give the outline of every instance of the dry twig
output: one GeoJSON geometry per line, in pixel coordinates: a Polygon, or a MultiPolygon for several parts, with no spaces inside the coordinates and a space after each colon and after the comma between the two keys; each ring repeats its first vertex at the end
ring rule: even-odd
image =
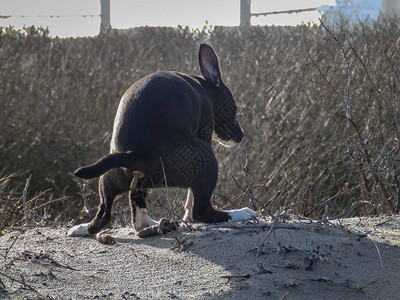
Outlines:
{"type": "MultiPolygon", "coordinates": [[[[317,68],[320,74],[344,105],[346,118],[351,125],[355,132],[357,137],[356,139],[348,139],[348,148],[349,154],[352,160],[356,165],[359,171],[368,200],[368,202],[371,202],[375,189],[379,186],[382,197],[386,203],[388,210],[395,211],[386,187],[377,171],[380,168],[376,168],[372,159],[371,154],[374,150],[369,146],[370,140],[370,136],[365,137],[360,129],[360,127],[357,123],[353,114],[353,109],[350,102],[350,91],[352,79],[352,72],[353,64],[342,42],[338,39],[334,33],[329,30],[321,20],[320,21],[322,26],[329,35],[339,47],[346,65],[347,82],[345,95],[341,96],[339,92],[334,87],[323,73],[318,67],[313,59],[309,56],[313,63],[317,68]],[[359,157],[354,154],[352,148],[357,148],[360,147],[358,151],[359,157]],[[364,166],[366,163],[367,167],[364,166]]],[[[372,86],[373,88],[383,100],[389,112],[391,111],[387,100],[377,86],[373,83],[367,67],[348,39],[347,41],[351,52],[361,64],[365,73],[365,77],[372,86]]],[[[397,118],[395,118],[394,126],[397,133],[398,133],[397,118]]]]}
{"type": "Polygon", "coordinates": [[[3,277],[7,278],[13,282],[16,282],[22,285],[23,287],[28,289],[32,291],[39,297],[41,297],[41,294],[34,288],[30,285],[25,282],[25,279],[22,274],[20,275],[21,279],[18,279],[7,274],[1,271],[0,272],[0,276],[5,276],[3,277]]]}
{"type": "Polygon", "coordinates": [[[28,212],[27,205],[27,193],[29,188],[31,177],[30,177],[26,179],[26,182],[25,187],[23,191],[23,206],[25,218],[25,226],[29,226],[28,212]]]}
{"type": "Polygon", "coordinates": [[[273,234],[275,245],[276,243],[278,253],[282,252],[281,251],[281,245],[277,242],[276,237],[275,231],[276,225],[279,219],[287,215],[291,210],[291,209],[285,211],[284,209],[277,210],[273,218],[273,222],[270,229],[258,247],[252,249],[252,250],[255,249],[257,250],[256,254],[256,258],[258,258],[261,253],[262,255],[263,251],[262,250],[264,246],[265,242],[270,235],[273,234]]]}

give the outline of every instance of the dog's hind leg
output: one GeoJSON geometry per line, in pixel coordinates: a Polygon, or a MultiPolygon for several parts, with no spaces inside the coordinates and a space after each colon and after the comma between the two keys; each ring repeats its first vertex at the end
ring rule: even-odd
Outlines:
{"type": "Polygon", "coordinates": [[[131,191],[130,190],[129,199],[130,197],[131,217],[132,223],[136,231],[139,231],[147,227],[158,224],[155,220],[151,219],[147,212],[145,199],[146,199],[147,192],[144,190],[135,190],[131,191]]]}
{"type": "Polygon", "coordinates": [[[97,213],[95,217],[90,223],[86,223],[74,226],[68,232],[68,236],[83,236],[97,233],[109,223],[111,219],[111,210],[113,202],[116,196],[129,190],[130,180],[132,178],[129,178],[123,169],[112,169],[100,177],[99,182],[99,188],[100,202],[97,213]]]}

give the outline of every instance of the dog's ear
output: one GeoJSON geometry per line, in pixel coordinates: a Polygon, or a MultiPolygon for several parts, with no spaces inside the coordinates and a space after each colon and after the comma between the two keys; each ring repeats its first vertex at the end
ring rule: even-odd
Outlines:
{"type": "Polygon", "coordinates": [[[206,80],[211,82],[218,87],[222,86],[221,85],[221,81],[220,72],[218,64],[218,59],[216,55],[211,47],[205,44],[201,44],[200,46],[199,53],[199,63],[202,75],[206,80]]]}

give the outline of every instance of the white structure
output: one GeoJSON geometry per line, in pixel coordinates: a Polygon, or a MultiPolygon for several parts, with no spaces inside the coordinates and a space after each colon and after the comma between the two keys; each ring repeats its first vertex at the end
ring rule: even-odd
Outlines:
{"type": "Polygon", "coordinates": [[[326,5],[322,6],[316,8],[317,11],[321,12],[326,22],[331,23],[329,24],[340,22],[341,19],[349,20],[351,22],[356,22],[359,20],[364,20],[368,19],[375,20],[377,19],[380,13],[388,14],[392,16],[400,16],[400,0],[336,0],[336,6],[330,6],[326,5]]]}
{"type": "Polygon", "coordinates": [[[347,20],[353,23],[359,20],[364,20],[368,18],[373,20],[377,19],[380,13],[387,14],[387,15],[400,17],[400,0],[336,0],[336,5],[334,6],[325,5],[318,7],[299,9],[280,11],[273,11],[261,13],[251,13],[251,0],[240,0],[240,14],[241,20],[240,25],[244,27],[251,26],[251,16],[265,16],[279,14],[286,14],[299,13],[309,11],[319,11],[322,15],[326,23],[331,24],[339,22],[343,19],[347,20]]]}

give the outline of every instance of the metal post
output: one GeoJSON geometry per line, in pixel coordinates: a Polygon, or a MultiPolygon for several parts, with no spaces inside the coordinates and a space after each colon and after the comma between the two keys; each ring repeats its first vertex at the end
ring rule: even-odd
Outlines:
{"type": "Polygon", "coordinates": [[[104,33],[109,32],[111,28],[110,19],[110,0],[100,0],[101,6],[101,15],[100,13],[101,21],[100,32],[104,33]]]}
{"type": "Polygon", "coordinates": [[[251,25],[251,0],[240,0],[240,26],[243,27],[250,27],[251,25]]]}

